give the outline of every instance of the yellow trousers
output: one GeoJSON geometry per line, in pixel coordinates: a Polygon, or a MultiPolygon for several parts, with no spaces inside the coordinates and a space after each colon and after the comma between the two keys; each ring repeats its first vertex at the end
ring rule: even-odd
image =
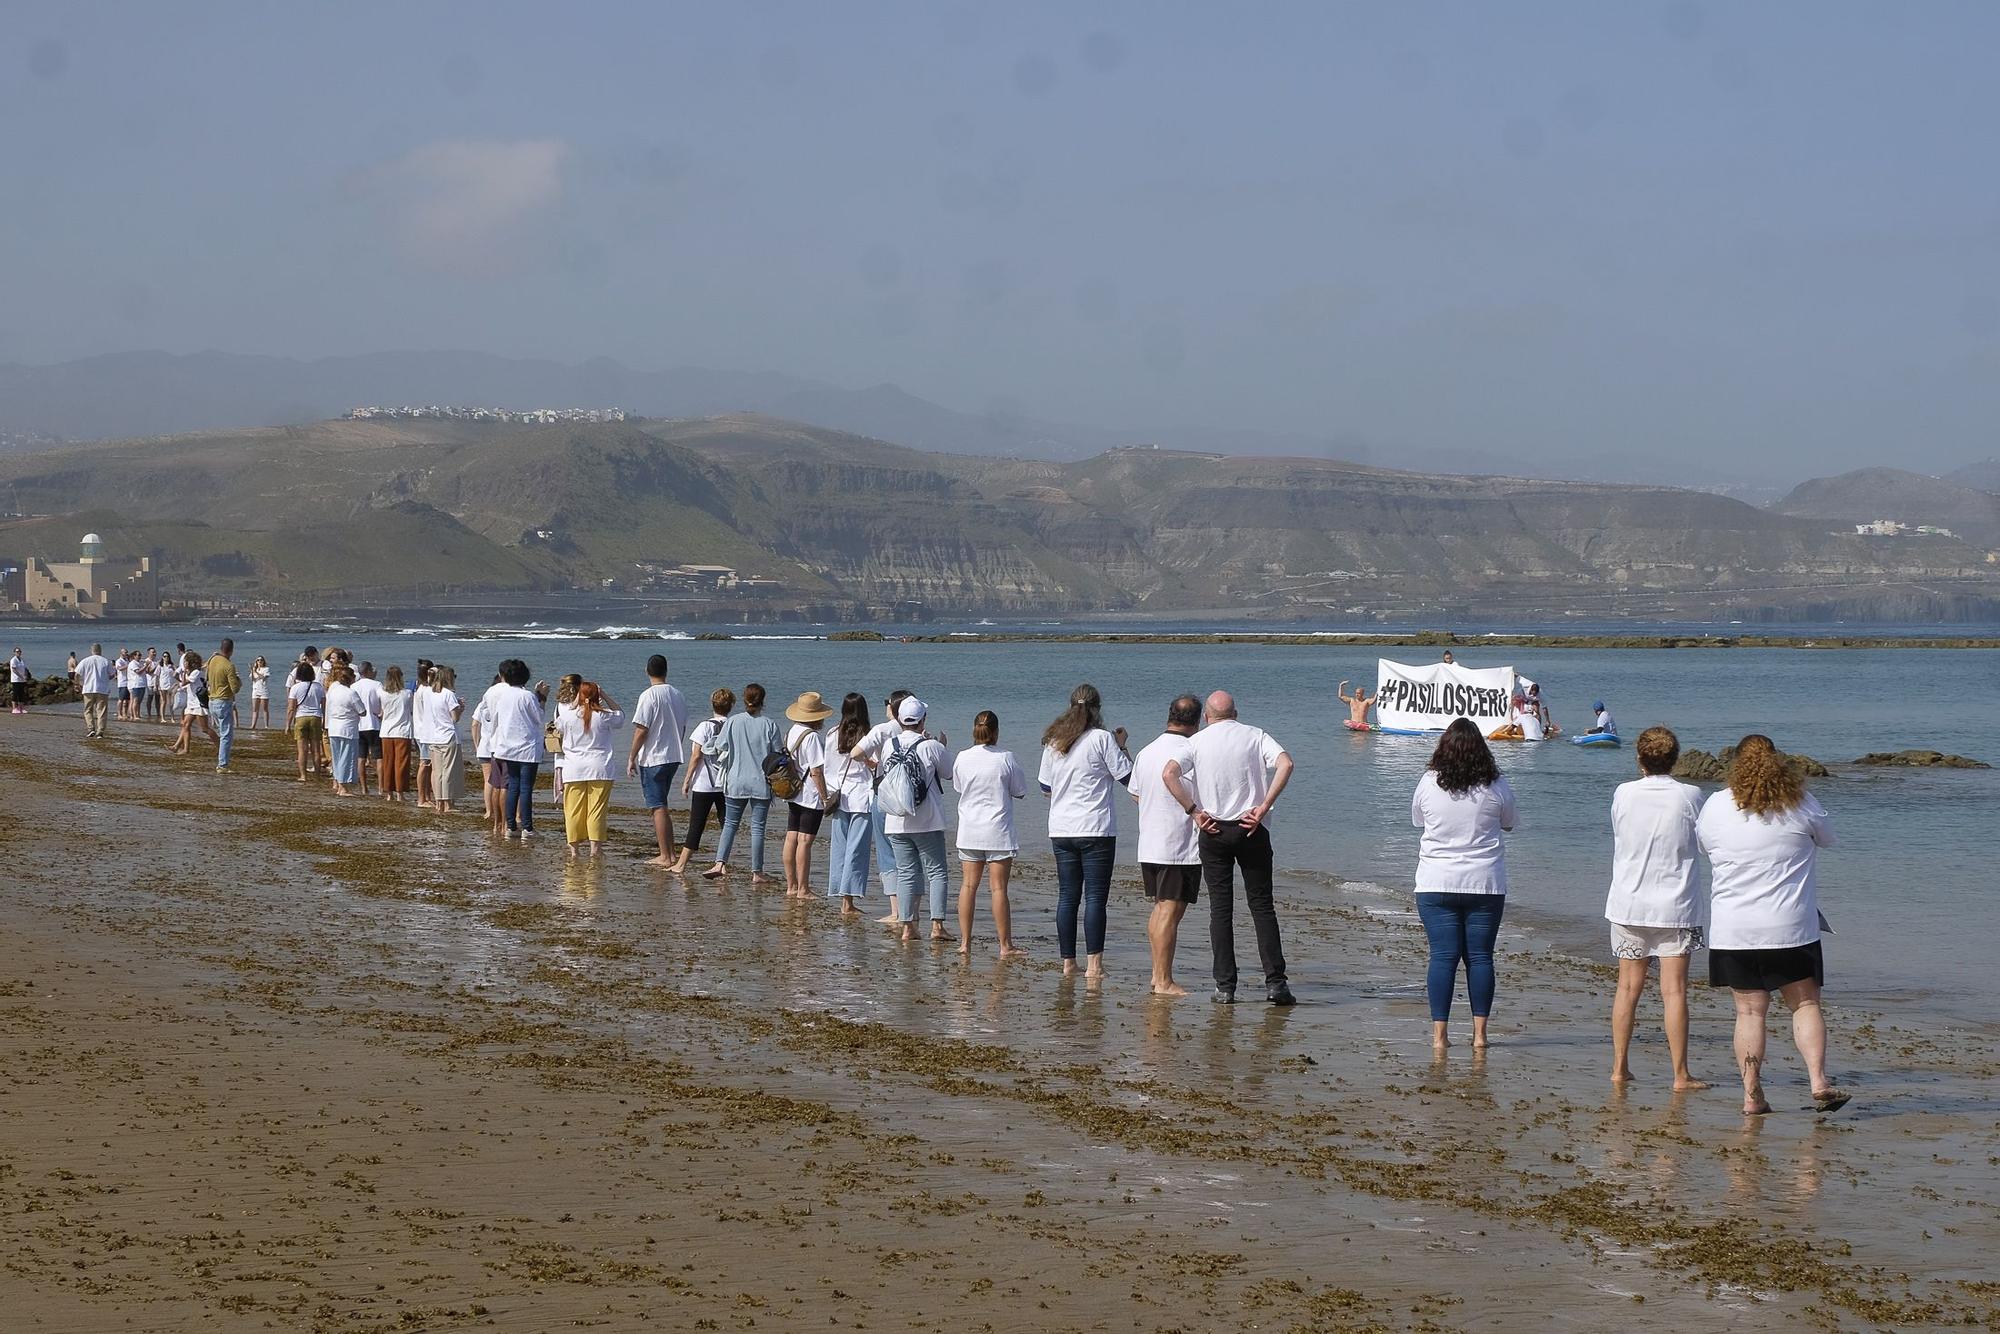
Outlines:
{"type": "Polygon", "coordinates": [[[567,841],[573,844],[588,841],[602,842],[607,839],[609,798],[612,787],[611,780],[565,782],[563,800],[567,841]]]}

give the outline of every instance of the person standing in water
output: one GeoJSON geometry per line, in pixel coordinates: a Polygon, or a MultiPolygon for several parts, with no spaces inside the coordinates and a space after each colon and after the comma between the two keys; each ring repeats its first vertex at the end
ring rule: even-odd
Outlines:
{"type": "Polygon", "coordinates": [[[1670,777],[1679,755],[1678,739],[1670,729],[1656,726],[1641,732],[1635,749],[1641,778],[1621,784],[1611,801],[1614,850],[1611,884],[1605,912],[1619,972],[1612,1014],[1613,1083],[1630,1083],[1629,1049],[1651,959],[1658,958],[1665,1027],[1676,1092],[1710,1087],[1689,1073],[1687,1057],[1688,1031],[1687,980],[1692,953],[1703,945],[1702,916],[1696,867],[1698,818],[1702,800],[1700,790],[1670,777]]]}
{"type": "Polygon", "coordinates": [[[787,825],[783,848],[787,897],[809,898],[812,849],[831,801],[826,775],[825,740],[820,727],[834,713],[817,691],[802,692],[784,714],[794,725],[788,730],[785,746],[799,786],[787,802],[787,825]]]}
{"type": "Polygon", "coordinates": [[[1013,753],[999,748],[1000,726],[997,714],[987,709],[975,716],[972,731],[973,746],[957,754],[950,778],[957,797],[957,850],[963,872],[958,904],[961,955],[969,959],[977,896],[982,879],[990,878],[991,907],[1001,959],[1022,957],[1024,953],[1013,944],[1008,889],[1012,864],[1019,847],[1012,804],[1027,794],[1026,776],[1013,753]]]}
{"type": "Polygon", "coordinates": [[[645,665],[649,684],[637,700],[631,722],[633,732],[627,766],[628,777],[639,778],[643,800],[651,813],[657,852],[648,864],[665,869],[677,868],[673,821],[669,805],[675,777],[685,759],[684,738],[687,726],[687,705],[681,692],[667,681],[669,661],[663,654],[652,654],[645,665]]]}
{"type": "Polygon", "coordinates": [[[1086,978],[1102,978],[1110,882],[1116,854],[1116,788],[1129,785],[1133,771],[1125,729],[1107,730],[1103,725],[1101,696],[1095,687],[1085,682],[1074,689],[1063,712],[1045,730],[1037,782],[1050,799],[1048,826],[1059,886],[1056,908],[1058,945],[1064,976],[1075,974],[1079,908],[1083,925],[1086,978]]]}
{"type": "Polygon", "coordinates": [[[1487,1027],[1496,988],[1494,950],[1508,891],[1503,836],[1517,824],[1515,798],[1477,727],[1463,717],[1447,726],[1412,797],[1412,824],[1423,831],[1413,894],[1430,949],[1426,988],[1433,1028],[1433,1047],[1439,1054],[1449,1047],[1448,1024],[1459,965],[1464,965],[1474,1030],[1473,1048],[1482,1051],[1488,1046],[1487,1027]]]}
{"type": "Polygon", "coordinates": [[[1192,768],[1190,740],[1199,728],[1202,703],[1191,695],[1183,695],[1170,703],[1165,732],[1141,751],[1135,760],[1132,793],[1138,804],[1139,826],[1137,853],[1143,887],[1152,906],[1147,927],[1152,960],[1151,994],[1175,998],[1188,994],[1172,977],[1178,929],[1186,910],[1197,901],[1202,877],[1198,832],[1192,811],[1185,809],[1166,785],[1167,766],[1177,764],[1184,775],[1192,768]]]}
{"type": "Polygon", "coordinates": [[[241,687],[241,679],[233,664],[233,638],[223,638],[215,654],[208,659],[205,672],[210,700],[210,711],[217,742],[217,772],[227,772],[230,766],[236,721],[236,699],[241,687]]]}
{"type": "Polygon", "coordinates": [[[615,703],[595,682],[585,681],[578,687],[576,707],[558,712],[557,729],[564,758],[564,816],[569,858],[585,855],[600,859],[608,836],[608,802],[613,783],[612,771],[615,760],[615,732],[624,720],[615,703]]]}
{"type": "Polygon", "coordinates": [[[851,691],[843,698],[839,723],[833,737],[825,767],[829,788],[835,797],[835,807],[829,814],[831,827],[828,867],[828,896],[842,899],[842,917],[859,916],[859,901],[867,892],[872,846],[873,772],[851,753],[872,729],[865,695],[851,691]]]}

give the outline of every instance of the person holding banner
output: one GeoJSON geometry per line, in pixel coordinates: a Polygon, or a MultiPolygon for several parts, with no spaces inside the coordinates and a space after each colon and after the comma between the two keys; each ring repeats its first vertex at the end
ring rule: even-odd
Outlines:
{"type": "Polygon", "coordinates": [[[1475,1051],[1488,1047],[1487,1026],[1496,988],[1494,949],[1508,891],[1503,836],[1517,825],[1515,797],[1478,728],[1468,719],[1457,719],[1447,727],[1412,798],[1412,823],[1423,831],[1415,885],[1416,906],[1430,946],[1427,989],[1436,1052],[1449,1048],[1448,1025],[1458,969],[1463,963],[1473,1021],[1475,1051]]]}

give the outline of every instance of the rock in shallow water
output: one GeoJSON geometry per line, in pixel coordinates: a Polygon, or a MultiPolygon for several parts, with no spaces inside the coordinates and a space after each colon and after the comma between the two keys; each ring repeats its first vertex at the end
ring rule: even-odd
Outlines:
{"type": "Polygon", "coordinates": [[[1854,762],[1857,766],[1895,767],[1939,767],[1961,769],[1988,769],[1991,765],[1967,757],[1930,750],[1907,749],[1894,752],[1873,752],[1857,758],[1854,762]]]}

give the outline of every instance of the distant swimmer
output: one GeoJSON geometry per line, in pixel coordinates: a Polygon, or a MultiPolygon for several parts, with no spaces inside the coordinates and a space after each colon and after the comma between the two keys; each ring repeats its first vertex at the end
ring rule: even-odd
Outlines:
{"type": "Polygon", "coordinates": [[[1454,653],[1448,649],[1443,652],[1441,660],[1444,665],[1455,665],[1454,653]]]}
{"type": "Polygon", "coordinates": [[[1369,695],[1364,687],[1359,687],[1351,697],[1347,692],[1348,681],[1342,679],[1337,688],[1338,698],[1350,708],[1350,717],[1346,724],[1347,729],[1355,731],[1367,731],[1372,730],[1368,720],[1368,712],[1375,706],[1376,698],[1369,695]]]}
{"type": "Polygon", "coordinates": [[[1595,725],[1583,735],[1618,735],[1618,729],[1615,719],[1602,700],[1594,702],[1592,707],[1595,715],[1595,725]]]}

